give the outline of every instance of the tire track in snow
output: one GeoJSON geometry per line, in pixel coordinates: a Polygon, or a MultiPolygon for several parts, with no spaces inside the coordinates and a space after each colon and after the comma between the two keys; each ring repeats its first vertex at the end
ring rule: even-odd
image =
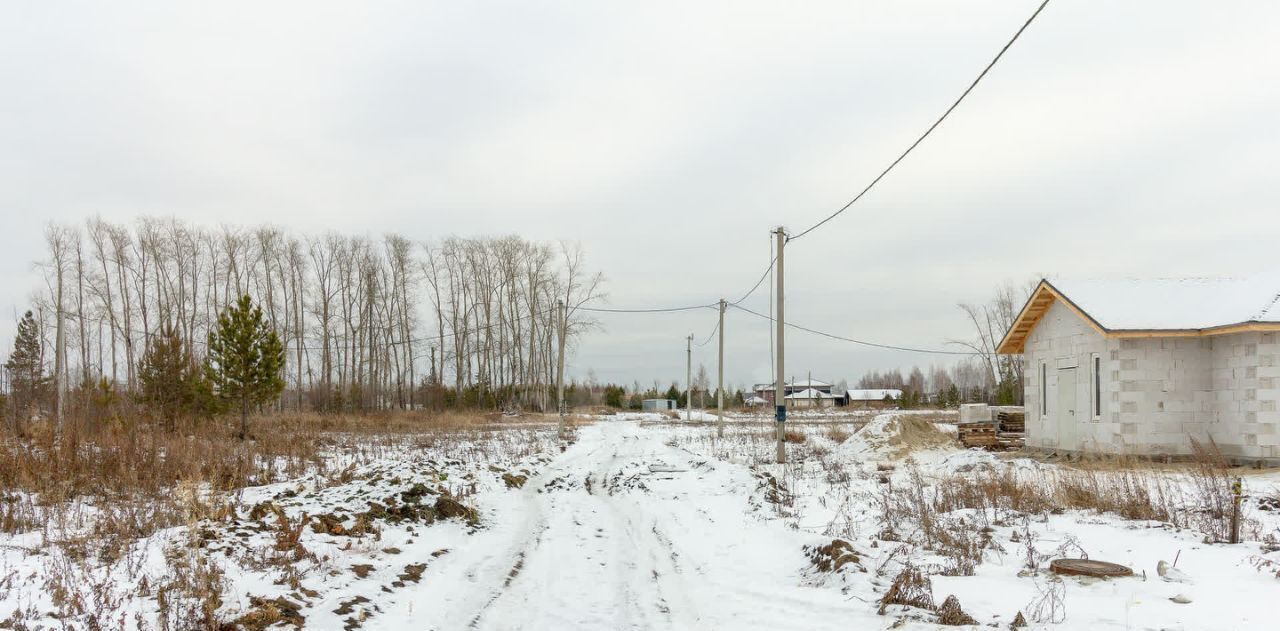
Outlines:
{"type": "Polygon", "coordinates": [[[633,423],[604,421],[581,431],[579,443],[560,454],[516,495],[500,497],[492,535],[485,539],[474,539],[471,546],[499,552],[474,554],[452,573],[470,584],[466,595],[445,604],[445,624],[436,628],[509,629],[767,629],[778,630],[825,628],[857,618],[854,610],[840,595],[799,585],[799,572],[804,560],[796,534],[753,519],[744,509],[745,494],[755,487],[747,470],[666,445],[664,433],[645,430],[633,423]]]}
{"type": "Polygon", "coordinates": [[[458,550],[450,566],[443,567],[433,578],[433,582],[472,584],[456,602],[444,602],[440,616],[442,622],[468,620],[467,628],[480,628],[487,612],[495,605],[522,572],[529,556],[540,546],[550,525],[542,505],[541,494],[547,485],[558,479],[578,461],[588,458],[601,446],[594,450],[572,449],[551,462],[543,471],[529,480],[517,494],[520,499],[516,508],[506,510],[519,514],[523,513],[524,517],[514,529],[499,527],[483,531],[473,538],[467,550],[458,550]],[[496,553],[483,553],[476,559],[475,550],[489,550],[496,547],[501,551],[496,553]]]}

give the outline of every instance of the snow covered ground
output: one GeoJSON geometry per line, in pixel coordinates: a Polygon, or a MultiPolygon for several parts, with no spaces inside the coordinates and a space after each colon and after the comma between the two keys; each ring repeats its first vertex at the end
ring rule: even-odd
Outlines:
{"type": "Polygon", "coordinates": [[[189,525],[161,531],[113,554],[72,554],[46,530],[0,537],[0,628],[198,628],[204,614],[248,628],[379,629],[735,629],[938,628],[934,607],[953,594],[975,625],[1007,627],[1020,611],[1034,629],[1270,629],[1276,624],[1272,598],[1280,594],[1280,512],[1262,510],[1280,485],[1277,472],[1246,473],[1248,544],[1206,544],[1192,477],[1179,470],[1146,469],[1135,477],[1113,469],[1076,474],[1053,462],[962,450],[924,418],[907,414],[821,416],[789,424],[788,465],[773,464],[773,424],[765,418],[734,417],[719,438],[715,422],[679,422],[658,414],[618,414],[578,428],[572,443],[560,451],[549,426],[537,432],[523,428],[433,445],[417,444],[351,463],[340,472],[247,489],[220,509],[200,511],[189,525]],[[1115,480],[1166,493],[1149,504],[1173,510],[1166,522],[1045,504],[1031,489],[1056,484],[1091,484],[1108,491],[1115,480]],[[1136,576],[1118,579],[1056,578],[1046,570],[1051,558],[1086,556],[1131,567],[1136,576]],[[880,603],[896,580],[914,569],[929,580],[922,606],[880,603]],[[1010,498],[974,501],[1002,480],[1010,498]],[[1177,561],[1169,582],[1157,574],[1157,563],[1177,561]]]}

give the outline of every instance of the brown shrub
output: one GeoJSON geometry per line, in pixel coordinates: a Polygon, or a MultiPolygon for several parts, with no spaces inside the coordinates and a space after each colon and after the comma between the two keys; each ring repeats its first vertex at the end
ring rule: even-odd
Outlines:
{"type": "Polygon", "coordinates": [[[938,609],[939,618],[938,620],[939,624],[949,626],[957,626],[974,625],[978,624],[974,618],[962,610],[958,598],[954,595],[949,595],[938,609]]]}
{"type": "Polygon", "coordinates": [[[838,425],[827,428],[826,435],[827,438],[837,444],[841,444],[846,441],[852,434],[844,428],[838,425]]]}
{"type": "Polygon", "coordinates": [[[932,596],[932,586],[931,581],[927,575],[911,564],[907,564],[894,579],[889,588],[882,597],[878,611],[879,615],[885,615],[888,605],[897,604],[933,611],[935,607],[932,596]]]}

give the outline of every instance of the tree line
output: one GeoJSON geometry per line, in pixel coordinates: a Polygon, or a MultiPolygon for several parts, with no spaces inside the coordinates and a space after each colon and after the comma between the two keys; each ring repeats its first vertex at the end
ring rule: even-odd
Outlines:
{"type": "Polygon", "coordinates": [[[273,226],[204,228],[173,218],[147,218],[126,226],[93,218],[80,225],[50,224],[45,233],[46,256],[36,263],[43,282],[30,298],[31,316],[20,322],[14,352],[20,361],[3,372],[8,411],[16,415],[60,409],[64,397],[71,408],[91,408],[95,398],[124,399],[141,394],[145,355],[167,341],[188,349],[188,365],[199,366],[208,355],[219,317],[244,296],[261,309],[266,326],[277,335],[284,356],[280,371],[282,390],[268,405],[281,409],[359,412],[400,408],[467,406],[545,409],[552,406],[560,301],[566,305],[569,344],[596,323],[577,307],[602,296],[602,276],[589,270],[579,246],[529,241],[515,236],[442,239],[418,243],[396,233],[377,238],[337,234],[299,235],[273,226]]]}
{"type": "Polygon", "coordinates": [[[917,407],[921,405],[936,405],[942,407],[955,407],[962,403],[986,403],[996,405],[1023,405],[1024,399],[1022,355],[999,355],[996,349],[1036,286],[1036,280],[1019,284],[1007,283],[997,288],[992,297],[985,303],[962,303],[958,306],[973,327],[975,338],[952,341],[972,352],[972,357],[949,366],[929,366],[927,372],[916,366],[905,374],[899,369],[869,372],[859,380],[857,387],[861,389],[898,389],[904,391],[900,402],[903,407],[917,407]]]}
{"type": "Polygon", "coordinates": [[[1006,401],[1004,393],[1013,386],[1002,387],[987,370],[985,363],[977,360],[959,361],[951,366],[929,366],[925,370],[916,365],[905,373],[899,369],[882,371],[874,370],[863,375],[856,384],[856,389],[898,389],[903,393],[898,402],[901,407],[912,408],[929,405],[945,408],[955,407],[962,403],[980,402],[1008,405],[1017,405],[1012,400],[1006,401]]]}

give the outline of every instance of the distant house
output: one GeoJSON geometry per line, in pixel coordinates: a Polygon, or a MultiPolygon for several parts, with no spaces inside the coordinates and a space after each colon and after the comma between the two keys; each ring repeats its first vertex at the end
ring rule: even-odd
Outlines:
{"type": "Polygon", "coordinates": [[[1067,452],[1089,451],[1151,455],[1184,455],[1192,453],[1191,439],[1215,441],[1224,454],[1238,459],[1280,461],[1280,276],[1242,280],[1201,279],[1098,281],[1041,281],[999,345],[999,354],[1023,354],[1027,446],[1067,452]]]}
{"type": "Polygon", "coordinates": [[[666,399],[643,399],[641,407],[642,411],[652,411],[673,410],[677,409],[676,400],[666,399]]]}
{"type": "Polygon", "coordinates": [[[895,406],[904,393],[898,389],[849,389],[842,396],[842,405],[867,409],[883,408],[895,406]]]}
{"type": "Polygon", "coordinates": [[[744,400],[744,404],[749,407],[758,407],[766,405],[770,402],[769,401],[759,396],[753,394],[747,396],[744,400]]]}
{"type": "MultiPolygon", "coordinates": [[[[832,384],[811,379],[788,382],[784,387],[784,395],[789,401],[792,396],[805,390],[812,389],[820,393],[831,394],[832,384]]],[[[753,389],[754,396],[764,399],[770,406],[774,403],[776,392],[776,387],[774,383],[767,383],[763,384],[756,384],[753,389]]]]}
{"type": "Polygon", "coordinates": [[[789,408],[799,409],[812,408],[834,407],[838,398],[829,392],[824,392],[815,388],[805,388],[784,397],[789,408]]]}

